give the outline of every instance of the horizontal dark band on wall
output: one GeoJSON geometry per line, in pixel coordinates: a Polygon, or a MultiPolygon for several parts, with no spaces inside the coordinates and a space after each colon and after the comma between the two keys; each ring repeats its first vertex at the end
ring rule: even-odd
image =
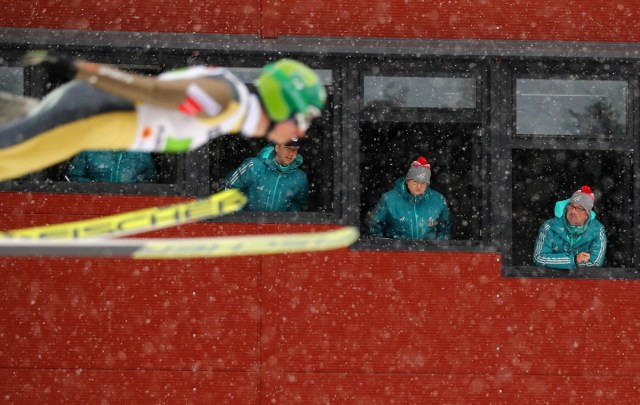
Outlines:
{"type": "Polygon", "coordinates": [[[229,35],[96,31],[0,28],[0,44],[10,44],[34,46],[53,45],[80,46],[91,46],[106,45],[119,48],[130,47],[147,47],[151,44],[154,49],[170,49],[174,48],[207,50],[268,52],[273,51],[307,53],[320,55],[324,54],[393,55],[417,56],[440,55],[486,57],[574,57],[640,59],[640,43],[602,43],[550,41],[460,40],[341,38],[329,37],[293,37],[263,38],[253,35],[229,35]]]}
{"type": "Polygon", "coordinates": [[[543,267],[527,266],[516,266],[507,267],[503,267],[503,277],[526,278],[564,278],[587,279],[610,280],[635,280],[640,279],[640,273],[637,269],[631,268],[590,268],[584,267],[574,270],[563,270],[543,267]]]}

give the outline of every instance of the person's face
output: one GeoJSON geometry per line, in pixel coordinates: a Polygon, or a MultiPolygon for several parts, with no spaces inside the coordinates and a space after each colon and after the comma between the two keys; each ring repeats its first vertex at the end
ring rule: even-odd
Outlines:
{"type": "Polygon", "coordinates": [[[287,166],[293,162],[296,157],[298,153],[298,147],[293,146],[275,145],[275,152],[276,154],[275,159],[279,164],[283,166],[287,166]]]}
{"type": "Polygon", "coordinates": [[[587,221],[588,215],[585,209],[581,206],[577,204],[570,203],[567,208],[567,221],[570,225],[577,226],[582,226],[587,221]]]}
{"type": "Polygon", "coordinates": [[[427,183],[421,183],[414,180],[406,180],[407,187],[411,195],[417,196],[420,195],[424,194],[427,188],[427,183]]]}
{"type": "Polygon", "coordinates": [[[305,132],[300,129],[295,121],[296,120],[287,120],[275,124],[271,131],[267,134],[267,138],[272,142],[276,144],[285,144],[293,138],[301,138],[305,136],[305,132]]]}

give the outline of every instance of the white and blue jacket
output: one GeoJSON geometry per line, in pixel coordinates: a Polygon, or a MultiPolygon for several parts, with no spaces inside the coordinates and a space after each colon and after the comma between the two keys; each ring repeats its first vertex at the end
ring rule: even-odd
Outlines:
{"type": "Polygon", "coordinates": [[[607,239],[604,226],[596,219],[593,210],[583,226],[579,227],[569,225],[566,220],[566,211],[569,199],[556,202],[555,211],[555,217],[547,221],[541,226],[534,246],[533,261],[535,265],[568,270],[580,267],[601,267],[604,262],[607,244],[607,239]],[[590,260],[586,263],[576,264],[575,257],[579,252],[586,252],[590,254],[590,260]]]}

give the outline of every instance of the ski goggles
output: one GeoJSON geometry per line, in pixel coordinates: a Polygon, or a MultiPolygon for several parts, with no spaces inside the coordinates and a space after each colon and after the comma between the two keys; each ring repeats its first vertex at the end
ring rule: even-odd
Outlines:
{"type": "Polygon", "coordinates": [[[289,119],[289,121],[293,121],[299,129],[303,132],[307,131],[311,125],[313,120],[321,116],[321,110],[314,106],[310,104],[304,113],[294,113],[289,119]]]}

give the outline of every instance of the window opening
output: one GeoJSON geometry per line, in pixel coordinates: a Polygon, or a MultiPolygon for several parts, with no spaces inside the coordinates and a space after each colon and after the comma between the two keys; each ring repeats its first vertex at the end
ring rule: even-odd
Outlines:
{"type": "Polygon", "coordinates": [[[512,266],[532,266],[532,256],[534,245],[540,226],[548,219],[553,218],[555,202],[568,198],[583,185],[590,185],[596,195],[595,207],[596,217],[605,227],[608,240],[608,245],[604,267],[633,267],[633,191],[632,154],[627,151],[592,151],[521,149],[516,148],[512,150],[512,236],[512,266]]]}
{"type": "Polygon", "coordinates": [[[425,156],[431,165],[431,187],[445,196],[449,208],[452,221],[452,230],[451,239],[464,240],[481,240],[483,196],[482,190],[486,188],[478,179],[480,175],[481,147],[475,135],[479,129],[479,124],[463,123],[412,123],[390,122],[363,122],[360,129],[361,151],[360,174],[361,190],[360,211],[361,229],[363,233],[367,232],[366,225],[368,216],[384,192],[391,190],[396,179],[405,176],[412,162],[420,155],[425,156]]]}
{"type": "MultiPolygon", "coordinates": [[[[334,212],[334,176],[335,172],[332,129],[333,115],[333,91],[331,86],[333,70],[327,69],[314,69],[326,87],[327,93],[327,104],[321,117],[313,121],[305,136],[301,141],[299,152],[303,159],[303,163],[299,168],[306,173],[309,189],[309,197],[305,212],[334,212]]],[[[208,163],[209,167],[208,172],[211,180],[210,193],[220,190],[225,177],[233,170],[237,168],[245,159],[257,156],[263,148],[269,144],[265,138],[246,138],[240,135],[230,135],[211,140],[208,145],[209,156],[208,163]]],[[[251,87],[262,68],[240,68],[234,67],[229,69],[251,87]]]]}

